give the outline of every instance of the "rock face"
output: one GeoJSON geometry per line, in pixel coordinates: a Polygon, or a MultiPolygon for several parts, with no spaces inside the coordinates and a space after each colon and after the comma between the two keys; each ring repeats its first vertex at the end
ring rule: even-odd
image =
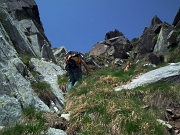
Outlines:
{"type": "Polygon", "coordinates": [[[163,23],[161,27],[161,29],[156,43],[153,51],[155,53],[161,52],[163,56],[164,55],[167,53],[168,49],[168,45],[166,41],[167,39],[168,34],[172,31],[172,26],[166,23],[163,23]]]}
{"type": "Polygon", "coordinates": [[[39,16],[38,8],[34,0],[0,0],[0,17],[1,15],[0,24],[0,126],[5,126],[14,124],[19,122],[21,117],[23,107],[24,108],[33,107],[38,110],[42,110],[48,112],[52,111],[34,92],[31,86],[31,82],[41,81],[42,82],[46,82],[50,84],[52,88],[52,91],[56,97],[55,104],[60,111],[64,105],[64,98],[61,91],[57,86],[57,76],[65,73],[61,67],[56,65],[56,60],[52,51],[50,43],[45,35],[39,16]],[[32,58],[31,60],[24,64],[21,54],[26,55],[33,57],[39,57],[52,62],[47,62],[36,58],[32,58]],[[36,72],[38,76],[38,80],[33,77],[32,72],[36,72]]]}
{"type": "Polygon", "coordinates": [[[57,83],[57,78],[59,74],[59,76],[65,74],[65,72],[61,67],[56,65],[56,64],[44,61],[45,60],[40,60],[33,58],[32,58],[30,62],[31,63],[31,67],[32,67],[34,71],[38,73],[38,76],[41,82],[46,82],[50,84],[53,89],[52,90],[52,91],[56,97],[56,102],[55,102],[59,109],[61,110],[64,104],[64,98],[62,93],[59,89],[57,83]]]}
{"type": "Polygon", "coordinates": [[[140,59],[141,59],[148,53],[152,53],[154,48],[153,39],[156,35],[155,31],[158,26],[159,28],[159,24],[160,26],[162,22],[157,16],[153,16],[155,17],[153,18],[149,27],[145,27],[143,32],[139,39],[138,38],[137,44],[134,50],[137,54],[137,58],[140,59]]]}
{"type": "Polygon", "coordinates": [[[13,43],[13,45],[19,52],[28,54],[45,58],[50,59],[55,63],[56,63],[56,61],[53,54],[51,49],[51,45],[44,33],[44,32],[41,21],[40,21],[38,9],[36,3],[32,0],[19,0],[21,1],[13,0],[3,0],[0,2],[1,10],[0,8],[1,24],[2,22],[4,28],[11,39],[13,43]]]}
{"type": "Polygon", "coordinates": [[[2,126],[15,123],[15,122],[20,121],[19,120],[21,113],[21,109],[24,108],[28,107],[33,106],[38,109],[48,111],[50,111],[48,107],[33,93],[30,82],[32,76],[30,72],[28,70],[25,64],[22,62],[13,46],[13,45],[5,30],[1,27],[0,32],[0,37],[1,42],[0,51],[0,80],[0,99],[1,104],[0,109],[1,113],[0,114],[1,117],[0,124],[2,126]],[[7,119],[6,116],[10,116],[14,117],[12,121],[11,117],[7,119]],[[9,101],[13,101],[12,103],[9,101]],[[12,109],[15,108],[16,106],[16,109],[12,109]],[[8,39],[9,41],[6,40],[8,39]]]}
{"type": "Polygon", "coordinates": [[[90,53],[90,55],[99,55],[103,53],[105,53],[106,50],[108,46],[102,43],[96,43],[90,53]]]}

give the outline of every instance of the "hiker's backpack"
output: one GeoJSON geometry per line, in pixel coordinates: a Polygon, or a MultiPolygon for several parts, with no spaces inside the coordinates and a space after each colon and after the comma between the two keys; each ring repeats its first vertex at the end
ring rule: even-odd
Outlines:
{"type": "Polygon", "coordinates": [[[68,70],[76,68],[80,66],[81,60],[81,53],[79,52],[73,51],[71,51],[67,53],[66,60],[66,64],[65,69],[68,70]]]}

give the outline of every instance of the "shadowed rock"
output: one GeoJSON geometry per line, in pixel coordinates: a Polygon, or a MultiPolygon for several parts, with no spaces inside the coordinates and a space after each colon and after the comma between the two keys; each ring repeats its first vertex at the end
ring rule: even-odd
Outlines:
{"type": "Polygon", "coordinates": [[[172,24],[172,25],[176,26],[177,24],[180,20],[180,7],[176,15],[172,24]]]}

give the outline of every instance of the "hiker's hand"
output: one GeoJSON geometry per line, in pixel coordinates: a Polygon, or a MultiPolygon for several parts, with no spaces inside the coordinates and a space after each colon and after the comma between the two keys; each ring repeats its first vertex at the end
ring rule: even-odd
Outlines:
{"type": "Polygon", "coordinates": [[[87,72],[87,75],[91,75],[91,73],[89,72],[87,72]]]}

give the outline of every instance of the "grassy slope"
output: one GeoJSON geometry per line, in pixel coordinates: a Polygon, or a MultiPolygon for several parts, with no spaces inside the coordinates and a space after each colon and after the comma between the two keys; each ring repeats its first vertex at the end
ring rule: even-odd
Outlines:
{"type": "Polygon", "coordinates": [[[151,135],[168,134],[167,130],[157,122],[157,118],[164,118],[165,112],[165,108],[169,106],[171,102],[175,103],[179,102],[180,97],[180,93],[178,90],[179,84],[156,83],[143,87],[139,87],[133,90],[125,90],[118,92],[114,92],[113,86],[117,84],[122,84],[128,81],[136,75],[141,71],[146,69],[141,69],[134,71],[135,67],[127,72],[121,72],[123,71],[116,72],[103,69],[95,71],[88,77],[84,77],[77,87],[73,88],[66,96],[66,104],[65,108],[62,113],[71,111],[71,119],[67,130],[68,134],[98,135],[109,135],[107,134],[116,135],[121,135],[144,134],[151,135]],[[148,108],[144,109],[141,107],[148,105],[148,108]]]}

